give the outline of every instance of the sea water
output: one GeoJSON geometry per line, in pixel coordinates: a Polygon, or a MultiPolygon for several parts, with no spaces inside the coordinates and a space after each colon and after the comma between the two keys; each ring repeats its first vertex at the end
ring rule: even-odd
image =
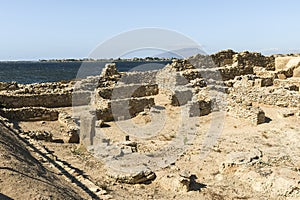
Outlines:
{"type": "MultiPolygon", "coordinates": [[[[15,82],[23,84],[34,83],[49,82],[53,82],[65,80],[72,80],[78,78],[83,78],[87,76],[94,75],[99,75],[101,71],[107,62],[93,61],[95,62],[81,62],[77,61],[71,62],[44,62],[18,61],[14,62],[10,61],[8,62],[0,62],[0,82],[15,82]]],[[[118,61],[120,62],[115,62],[118,70],[121,72],[134,71],[144,71],[160,69],[171,61],[154,61],[150,62],[142,61],[118,61]]]]}

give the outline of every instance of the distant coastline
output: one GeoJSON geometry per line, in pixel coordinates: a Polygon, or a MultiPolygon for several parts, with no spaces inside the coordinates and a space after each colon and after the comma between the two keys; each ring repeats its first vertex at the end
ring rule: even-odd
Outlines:
{"type": "Polygon", "coordinates": [[[154,57],[150,57],[140,58],[136,57],[134,58],[120,58],[116,59],[110,58],[112,59],[97,59],[89,58],[75,59],[71,58],[65,59],[41,59],[36,62],[126,62],[139,61],[143,62],[158,61],[170,61],[175,58],[164,58],[154,57]]]}
{"type": "Polygon", "coordinates": [[[112,59],[114,58],[107,59],[103,59],[83,58],[75,58],[55,59],[48,59],[28,60],[0,60],[0,63],[10,63],[14,62],[32,63],[60,63],[75,62],[73,63],[80,62],[133,62],[131,61],[138,62],[136,61],[144,62],[148,62],[155,61],[153,62],[167,61],[171,61],[174,59],[179,59],[175,57],[165,58],[153,57],[149,57],[141,58],[135,57],[133,58],[122,58],[112,59]]]}

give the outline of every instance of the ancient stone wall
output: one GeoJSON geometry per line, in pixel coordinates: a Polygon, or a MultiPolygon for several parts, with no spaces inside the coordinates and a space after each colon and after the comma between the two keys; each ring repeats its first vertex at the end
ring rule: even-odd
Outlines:
{"type": "Polygon", "coordinates": [[[59,93],[57,94],[44,94],[24,95],[12,95],[0,94],[0,103],[3,107],[12,108],[33,107],[46,107],[50,108],[61,107],[65,107],[72,106],[72,93],[59,93]]]}
{"type": "MultiPolygon", "coordinates": [[[[154,105],[154,99],[149,97],[159,93],[159,89],[169,90],[174,93],[170,95],[171,105],[176,106],[186,105],[190,106],[191,115],[198,116],[212,112],[219,102],[215,103],[213,98],[201,99],[194,98],[195,95],[207,90],[214,91],[218,93],[230,93],[230,97],[235,99],[244,98],[248,101],[283,106],[299,107],[299,83],[298,79],[292,80],[289,78],[296,73],[295,70],[299,68],[299,58],[293,58],[293,62],[288,62],[279,69],[277,61],[281,59],[288,61],[292,59],[279,58],[274,56],[264,56],[259,53],[254,53],[246,52],[238,53],[231,50],[227,50],[211,55],[196,55],[186,59],[181,60],[175,59],[170,64],[166,65],[163,69],[143,72],[131,72],[121,73],[117,71],[115,64],[107,64],[104,68],[100,75],[88,77],[77,82],[74,87],[74,82],[58,83],[48,83],[24,85],[15,83],[0,83],[0,103],[2,107],[11,108],[16,108],[31,107],[33,111],[37,106],[37,114],[40,112],[38,107],[45,107],[50,108],[61,107],[80,106],[85,105],[94,106],[97,114],[97,118],[106,121],[114,120],[112,115],[114,108],[117,114],[116,119],[129,119],[146,108],[154,105]],[[200,113],[195,113],[194,110],[200,110],[200,113]],[[96,96],[92,96],[96,92],[96,96]]],[[[254,115],[247,118],[252,118],[259,121],[259,119],[254,117],[259,111],[252,107],[250,109],[244,108],[254,115]]],[[[237,102],[235,102],[237,108],[241,108],[237,102]]],[[[241,116],[246,113],[241,114],[237,113],[237,115],[241,116]]],[[[210,97],[208,93],[206,97],[210,97]]]]}
{"type": "Polygon", "coordinates": [[[300,90],[296,91],[292,89],[299,89],[296,87],[290,87],[286,84],[280,86],[280,82],[276,78],[274,81],[275,86],[267,87],[257,87],[257,79],[252,78],[256,76],[243,76],[237,78],[233,86],[230,90],[230,96],[238,101],[238,100],[245,101],[256,102],[270,105],[274,105],[284,107],[300,107],[300,95],[299,91],[300,90]]]}
{"type": "Polygon", "coordinates": [[[233,60],[233,56],[237,54],[237,52],[235,52],[232,50],[223,50],[225,51],[221,51],[217,53],[211,55],[213,61],[217,67],[219,67],[227,65],[232,65],[234,61],[233,60]]]}
{"type": "Polygon", "coordinates": [[[148,98],[144,97],[142,98],[132,98],[128,99],[110,100],[103,100],[98,106],[96,110],[97,119],[101,120],[106,121],[120,120],[129,119],[135,116],[146,108],[149,108],[155,105],[154,100],[154,98],[148,98]]]}
{"type": "Polygon", "coordinates": [[[260,53],[250,52],[246,51],[234,55],[233,57],[233,61],[235,64],[236,62],[238,66],[250,66],[254,67],[255,66],[259,66],[264,68],[267,70],[275,70],[275,57],[273,56],[264,56],[260,53]]]}
{"type": "Polygon", "coordinates": [[[58,114],[59,114],[57,110],[44,108],[40,107],[30,108],[32,107],[25,107],[21,108],[5,109],[0,109],[0,115],[4,117],[12,120],[21,121],[54,121],[58,119],[58,114]]]}
{"type": "Polygon", "coordinates": [[[70,143],[79,143],[79,128],[74,119],[68,114],[64,112],[60,112],[58,116],[58,120],[61,124],[65,126],[67,130],[66,131],[64,134],[64,138],[65,142],[70,143]]]}
{"type": "Polygon", "coordinates": [[[280,88],[276,89],[272,88],[255,88],[251,89],[247,89],[249,90],[244,89],[240,89],[236,91],[239,95],[239,96],[243,96],[247,97],[251,101],[260,103],[264,104],[273,105],[284,107],[299,107],[300,103],[299,101],[300,97],[300,96],[299,92],[286,90],[287,89],[280,88]]]}
{"type": "Polygon", "coordinates": [[[120,78],[118,83],[122,84],[149,84],[151,85],[156,84],[156,76],[158,72],[157,70],[153,70],[153,71],[133,72],[129,72],[122,74],[122,77],[120,78]]]}
{"type": "Polygon", "coordinates": [[[105,121],[122,120],[131,118],[135,116],[146,108],[149,108],[154,105],[154,98],[147,97],[149,96],[157,95],[159,91],[158,86],[155,82],[156,82],[156,77],[157,71],[135,72],[121,73],[117,72],[114,64],[108,64],[101,73],[98,87],[96,91],[97,94],[95,98],[94,107],[95,105],[97,119],[105,121]]]}
{"type": "Polygon", "coordinates": [[[19,84],[15,82],[0,82],[0,93],[5,94],[34,94],[53,93],[61,93],[72,92],[72,88],[74,83],[74,81],[66,81],[62,82],[55,82],[43,83],[23,84],[19,84]]]}
{"type": "Polygon", "coordinates": [[[261,124],[265,122],[265,114],[263,110],[259,107],[252,106],[252,104],[251,102],[243,101],[245,102],[233,103],[235,104],[230,104],[229,108],[229,112],[235,116],[233,117],[246,119],[249,121],[254,125],[256,125],[261,124]]]}
{"type": "Polygon", "coordinates": [[[120,99],[129,98],[134,97],[132,98],[143,97],[148,96],[157,95],[159,90],[158,91],[158,86],[157,84],[147,85],[132,84],[128,85],[122,85],[114,87],[99,88],[98,91],[99,96],[105,99],[117,98],[120,99]]]}

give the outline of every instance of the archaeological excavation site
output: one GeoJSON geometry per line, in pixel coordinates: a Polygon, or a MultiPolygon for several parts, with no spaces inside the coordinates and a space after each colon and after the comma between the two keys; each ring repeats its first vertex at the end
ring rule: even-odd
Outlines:
{"type": "Polygon", "coordinates": [[[266,56],[255,52],[235,52],[231,50],[225,50],[211,55],[196,55],[183,59],[174,59],[160,69],[119,72],[115,63],[109,63],[96,75],[69,81],[26,84],[7,82],[0,82],[0,186],[0,199],[211,199],[215,200],[240,199],[300,199],[300,55],[296,54],[266,56]]]}

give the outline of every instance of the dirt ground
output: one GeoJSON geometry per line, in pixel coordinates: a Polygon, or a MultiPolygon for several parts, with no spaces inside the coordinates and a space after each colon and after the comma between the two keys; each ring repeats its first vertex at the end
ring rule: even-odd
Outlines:
{"type": "Polygon", "coordinates": [[[1,160],[0,171],[0,199],[74,199],[88,198],[88,195],[86,195],[77,188],[69,184],[66,180],[61,177],[62,174],[58,171],[50,167],[46,162],[42,163],[39,159],[39,155],[43,155],[40,151],[25,141],[15,133],[13,129],[8,128],[1,124],[0,127],[0,156],[1,160]]]}
{"type": "MultiPolygon", "coordinates": [[[[300,195],[300,129],[299,124],[300,120],[299,116],[282,117],[279,113],[283,108],[261,105],[259,106],[266,112],[267,122],[256,126],[244,119],[237,119],[227,113],[224,122],[224,126],[219,137],[208,154],[204,157],[199,157],[205,136],[210,127],[213,114],[196,118],[197,129],[196,136],[182,155],[178,157],[176,162],[165,168],[156,170],[156,179],[149,184],[129,184],[119,183],[106,175],[107,168],[101,159],[95,157],[82,146],[73,144],[46,142],[41,142],[57,159],[65,161],[73,167],[78,169],[94,183],[107,192],[110,198],[115,199],[298,199],[300,195]],[[166,183],[163,179],[170,174],[176,174],[187,171],[194,176],[193,187],[188,191],[174,189],[172,183],[166,183]]],[[[165,125],[158,134],[147,140],[134,136],[130,139],[138,143],[138,151],[146,153],[159,149],[176,137],[176,129],[181,108],[166,107],[166,111],[169,118],[165,120],[165,125]]],[[[34,130],[47,130],[54,134],[54,139],[61,139],[64,128],[57,121],[51,122],[21,122],[17,124],[23,131],[34,130]]],[[[108,122],[104,128],[97,128],[102,134],[111,139],[112,143],[123,141],[126,134],[115,122],[108,122]]],[[[132,121],[141,126],[145,126],[151,122],[151,117],[146,114],[135,117],[132,121]]],[[[24,186],[20,188],[26,190],[26,195],[34,195],[33,191],[24,186]]],[[[71,195],[75,195],[74,192],[85,193],[72,186],[71,195]]],[[[16,188],[7,182],[5,188],[16,188]]],[[[46,161],[42,166],[51,171],[46,161]]],[[[13,175],[11,179],[19,179],[20,175],[13,175]]],[[[8,189],[0,190],[12,194],[8,189]]]]}

